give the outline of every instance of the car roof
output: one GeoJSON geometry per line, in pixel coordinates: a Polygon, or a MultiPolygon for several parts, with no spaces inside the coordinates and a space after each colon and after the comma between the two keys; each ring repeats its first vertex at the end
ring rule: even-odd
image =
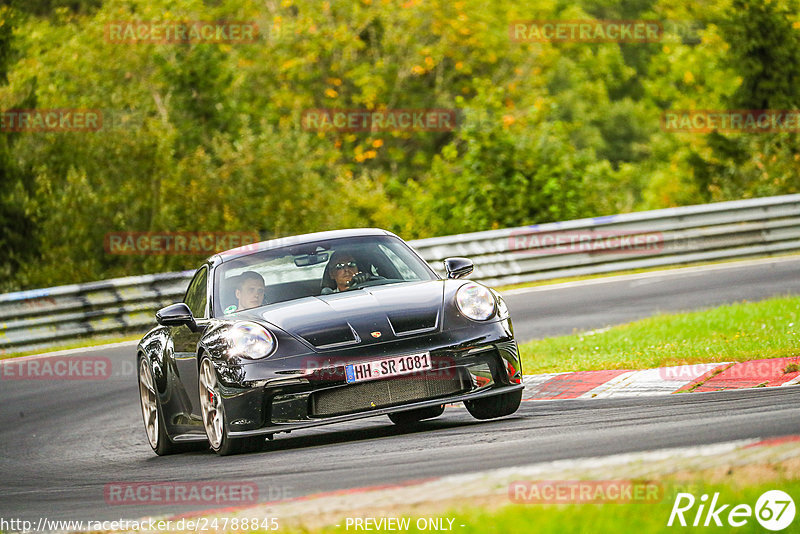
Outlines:
{"type": "Polygon", "coordinates": [[[299,245],[332,239],[363,236],[398,236],[388,231],[377,228],[357,228],[355,229],[344,229],[311,233],[307,234],[283,237],[251,244],[221,252],[209,258],[208,262],[215,266],[219,264],[252,254],[291,245],[299,245]]]}

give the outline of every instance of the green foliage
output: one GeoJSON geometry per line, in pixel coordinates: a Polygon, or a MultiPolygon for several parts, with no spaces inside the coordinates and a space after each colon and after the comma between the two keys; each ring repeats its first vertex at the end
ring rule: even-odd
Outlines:
{"type": "MultiPolygon", "coordinates": [[[[32,234],[32,219],[25,207],[28,201],[31,183],[31,173],[13,156],[13,149],[19,135],[11,132],[0,131],[0,252],[0,291],[7,291],[15,288],[19,282],[14,279],[20,276],[20,267],[34,255],[35,248],[30,245],[32,234]]],[[[14,12],[7,7],[0,5],[0,87],[8,82],[8,74],[13,55],[13,34],[17,19],[14,12]]],[[[17,107],[30,107],[35,101],[33,93],[29,92],[25,97],[14,102],[17,107]]]]}
{"type": "MultiPolygon", "coordinates": [[[[794,0],[775,2],[764,2],[753,0],[734,0],[720,29],[721,35],[731,47],[722,62],[736,72],[741,81],[735,91],[722,100],[723,107],[730,109],[765,110],[796,110],[800,104],[800,26],[797,21],[798,3],[794,0]]],[[[800,192],[800,140],[797,133],[749,134],[737,134],[725,135],[713,133],[706,136],[707,151],[693,153],[688,160],[702,189],[708,192],[706,197],[713,200],[756,197],[800,192]]]]}
{"type": "Polygon", "coordinates": [[[734,0],[726,23],[722,25],[724,38],[730,45],[729,62],[737,66],[737,70],[742,77],[742,82],[732,97],[730,105],[744,109],[794,109],[800,101],[800,33],[793,25],[798,14],[800,4],[794,0],[767,2],[752,0],[734,0]]]}
{"type": "Polygon", "coordinates": [[[791,0],[765,3],[719,0],[704,5],[656,0],[521,4],[507,0],[356,0],[349,2],[309,0],[254,2],[247,0],[16,0],[0,10],[0,84],[0,108],[82,108],[103,110],[104,124],[99,132],[0,132],[0,246],[0,291],[194,267],[197,256],[117,256],[103,250],[104,235],[118,231],[256,231],[265,237],[354,226],[378,226],[416,238],[719,200],[798,192],[798,135],[666,133],[659,125],[663,110],[743,107],[798,107],[798,12],[791,0]],[[508,38],[511,21],[595,18],[678,21],[660,43],[528,43],[508,38]],[[367,110],[437,108],[459,110],[460,123],[453,131],[315,132],[302,127],[303,111],[316,108],[367,110]],[[260,29],[256,42],[208,43],[115,43],[105,36],[109,22],[128,21],[254,21],[260,29]]]}
{"type": "Polygon", "coordinates": [[[58,9],[66,9],[78,13],[87,13],[95,9],[101,5],[101,0],[7,0],[10,5],[16,9],[29,13],[42,16],[51,14],[58,9]]]}

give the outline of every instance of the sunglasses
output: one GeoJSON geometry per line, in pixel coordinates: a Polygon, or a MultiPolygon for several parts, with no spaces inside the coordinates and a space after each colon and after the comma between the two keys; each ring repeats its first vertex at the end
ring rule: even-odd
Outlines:
{"type": "Polygon", "coordinates": [[[357,269],[357,265],[355,261],[349,261],[351,262],[343,263],[339,263],[335,265],[335,269],[338,270],[342,270],[346,268],[348,268],[357,269]]]}

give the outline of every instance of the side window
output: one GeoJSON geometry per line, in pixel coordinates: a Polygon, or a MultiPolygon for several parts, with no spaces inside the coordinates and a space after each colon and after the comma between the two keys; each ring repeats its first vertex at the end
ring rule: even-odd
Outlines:
{"type": "Polygon", "coordinates": [[[194,317],[199,318],[205,317],[206,302],[207,296],[207,279],[208,269],[204,267],[196,273],[187,290],[184,301],[190,309],[194,317]]]}

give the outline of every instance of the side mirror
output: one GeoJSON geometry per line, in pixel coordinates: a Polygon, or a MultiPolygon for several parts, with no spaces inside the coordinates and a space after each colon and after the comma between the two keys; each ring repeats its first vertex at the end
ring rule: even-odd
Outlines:
{"type": "Polygon", "coordinates": [[[191,311],[185,303],[176,303],[163,308],[156,312],[155,316],[158,323],[163,326],[179,326],[184,325],[193,331],[196,329],[196,323],[191,311]]]}
{"type": "Polygon", "coordinates": [[[443,261],[447,277],[451,279],[457,279],[468,275],[473,272],[474,268],[473,262],[470,259],[461,257],[451,257],[453,258],[448,258],[443,261]]]}

